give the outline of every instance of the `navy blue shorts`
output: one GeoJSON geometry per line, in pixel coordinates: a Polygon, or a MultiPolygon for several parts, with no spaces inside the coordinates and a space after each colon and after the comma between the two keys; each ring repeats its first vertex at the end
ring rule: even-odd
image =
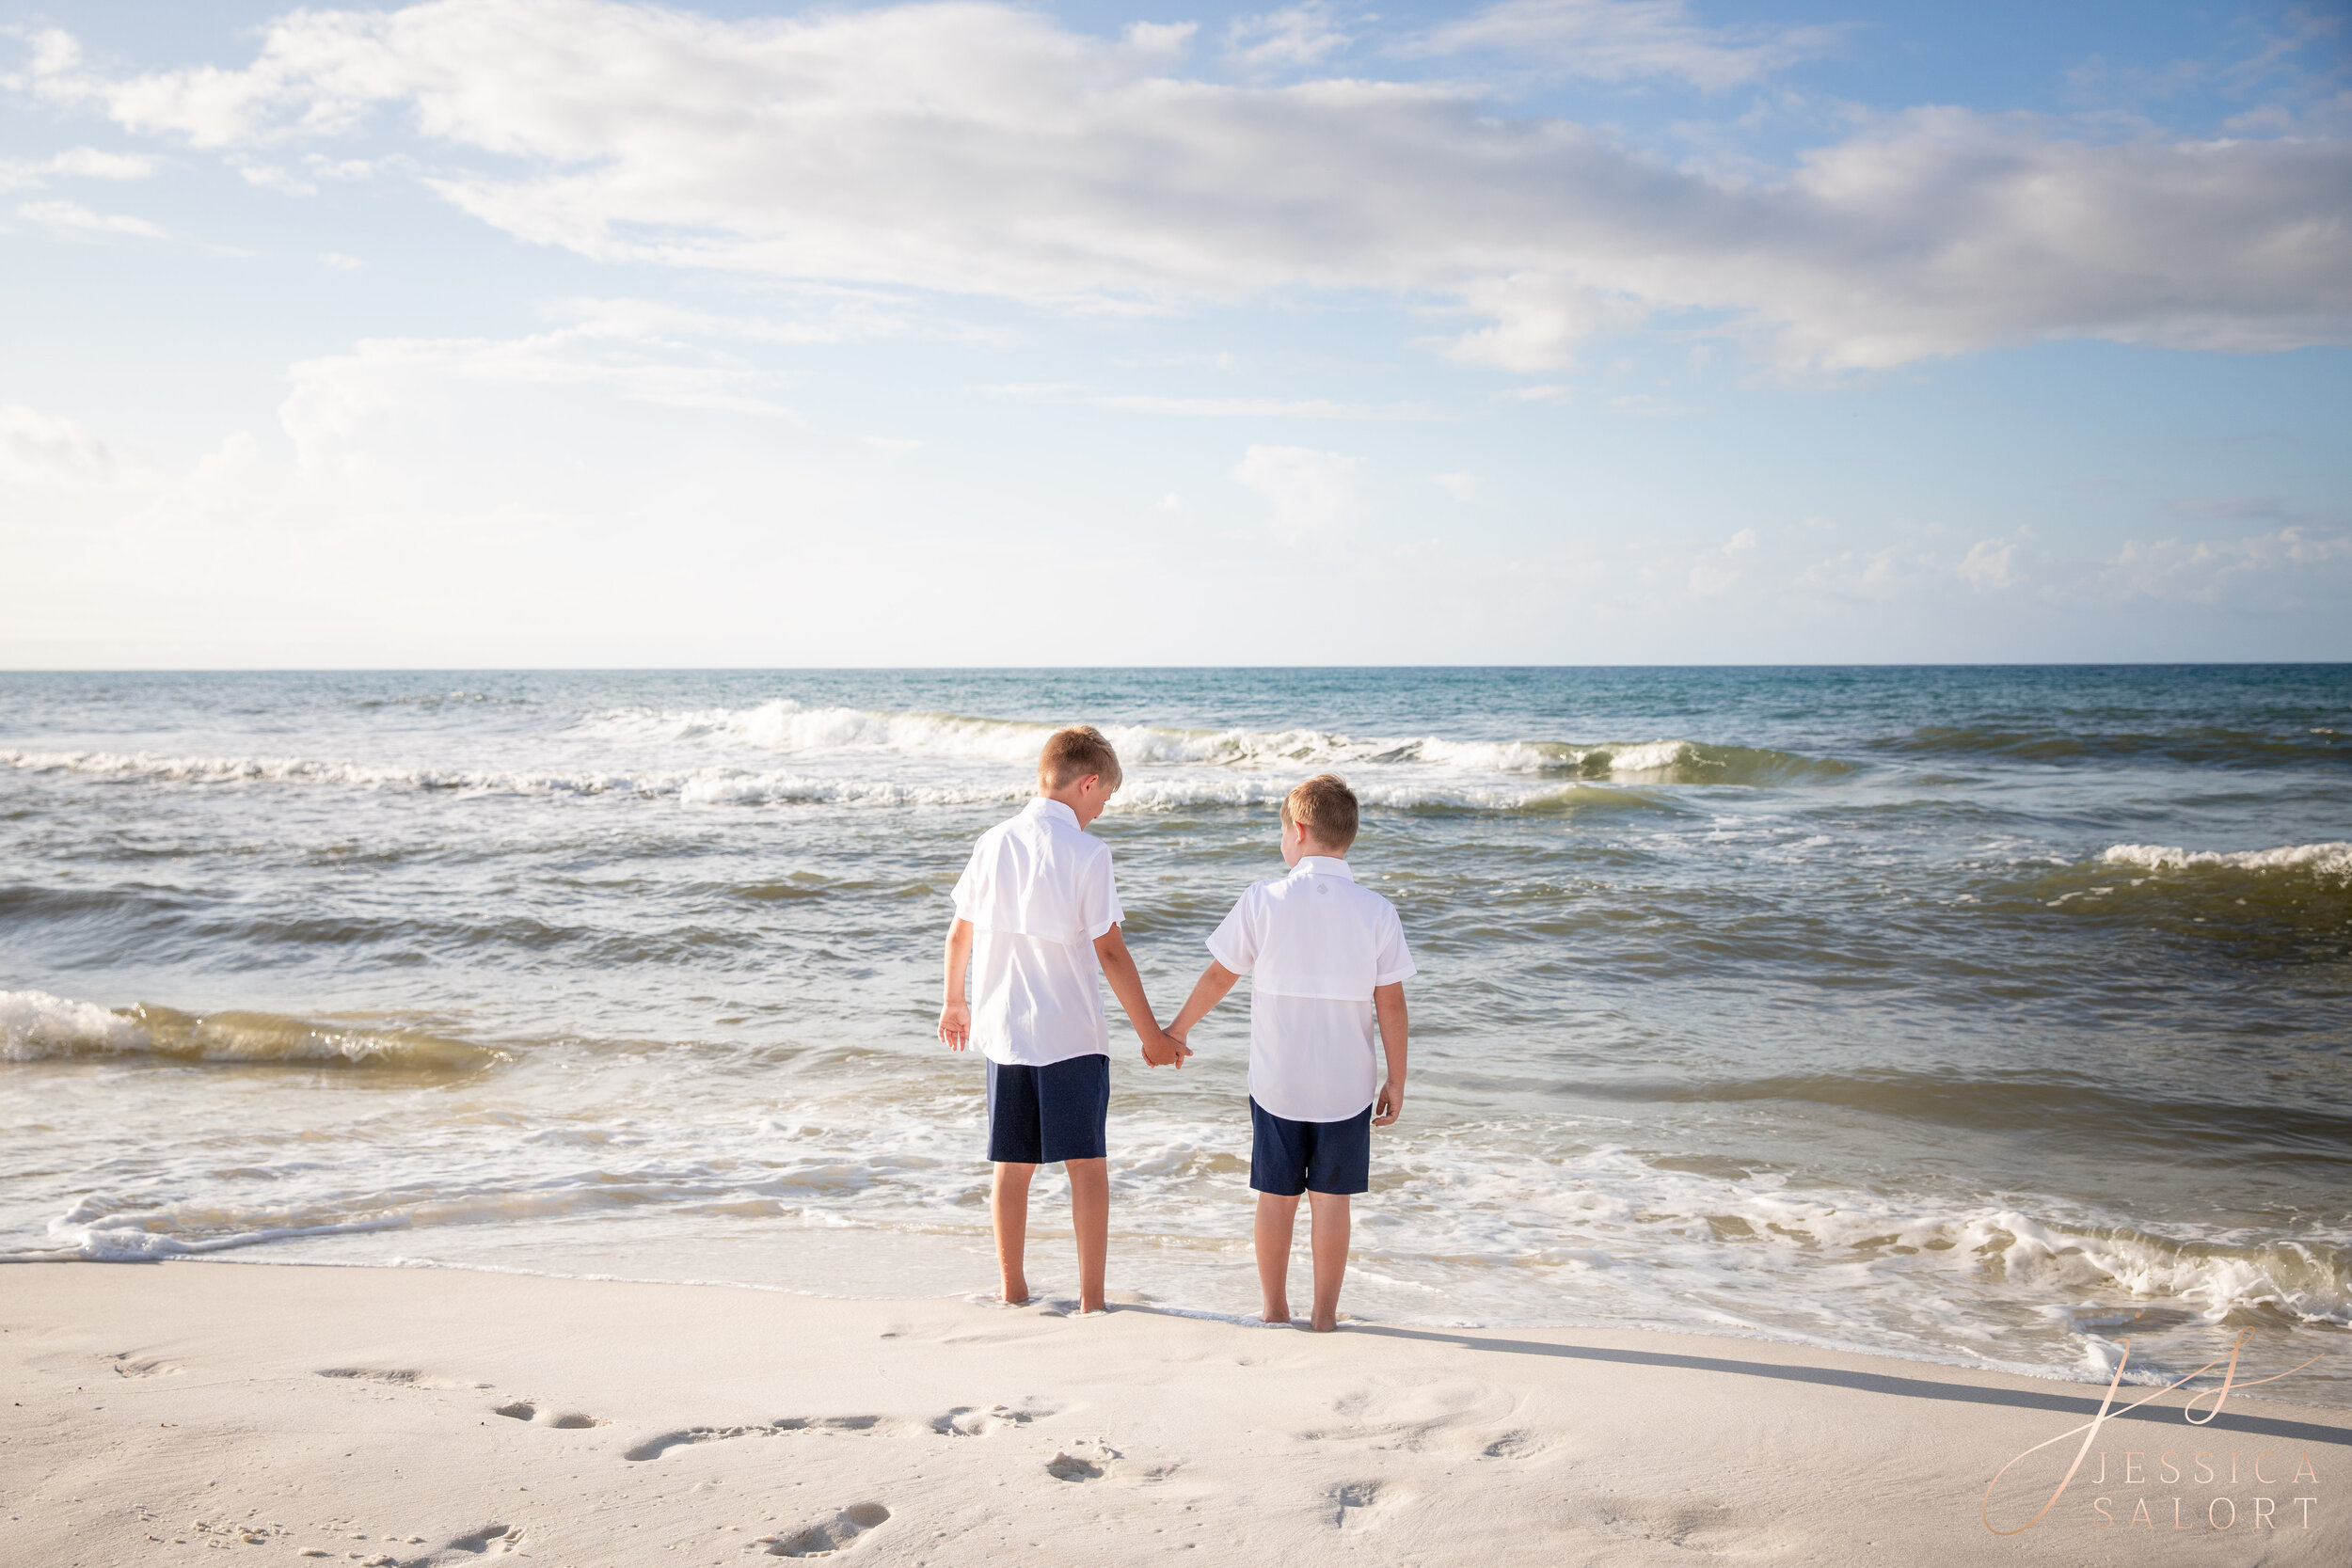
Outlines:
{"type": "Polygon", "coordinates": [[[1372,1106],[1343,1121],[1309,1122],[1276,1117],[1250,1100],[1253,1137],[1250,1185],[1256,1191],[1295,1197],[1304,1192],[1351,1196],[1368,1191],[1372,1106]]]}
{"type": "Polygon", "coordinates": [[[1040,1067],[988,1062],[989,1158],[992,1162],[1035,1164],[1106,1157],[1106,1120],[1110,1088],[1109,1057],[1091,1053],[1040,1067]]]}

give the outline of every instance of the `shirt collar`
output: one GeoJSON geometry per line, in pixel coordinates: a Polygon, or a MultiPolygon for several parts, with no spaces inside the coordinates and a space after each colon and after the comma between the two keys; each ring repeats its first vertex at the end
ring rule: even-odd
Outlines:
{"type": "Polygon", "coordinates": [[[1063,802],[1042,797],[1031,799],[1026,808],[1027,814],[1034,816],[1048,817],[1057,817],[1073,829],[1080,828],[1074,810],[1063,802]]]}
{"type": "Polygon", "coordinates": [[[1291,872],[1292,876],[1311,875],[1333,876],[1352,881],[1353,876],[1344,858],[1317,855],[1305,855],[1295,863],[1291,872]]]}

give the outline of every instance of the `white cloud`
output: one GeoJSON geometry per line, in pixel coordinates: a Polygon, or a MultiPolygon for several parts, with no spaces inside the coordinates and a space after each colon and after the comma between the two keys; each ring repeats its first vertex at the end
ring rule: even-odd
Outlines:
{"type": "Polygon", "coordinates": [[[22,203],[16,208],[17,216],[46,228],[78,233],[118,234],[154,239],[167,238],[167,231],[154,223],[130,215],[100,214],[66,199],[22,203]]]}
{"type": "Polygon", "coordinates": [[[69,150],[44,160],[31,161],[0,159],[0,190],[41,186],[52,177],[124,181],[150,178],[155,167],[153,160],[143,156],[108,152],[85,147],[69,150]]]}
{"type": "Polygon", "coordinates": [[[2306,589],[2314,587],[2314,573],[2341,581],[2352,561],[2352,534],[2314,535],[2305,529],[2290,527],[2267,534],[2216,541],[2129,541],[2105,563],[2100,574],[2109,591],[2131,596],[2204,603],[2219,601],[2239,579],[2291,572],[2306,589]]]}
{"type": "Polygon", "coordinates": [[[1305,68],[1319,65],[1354,40],[1339,29],[1331,7],[1317,0],[1303,4],[1267,13],[1238,18],[1229,26],[1225,41],[1228,57],[1244,71],[1262,71],[1305,68]]]}
{"type": "Polygon", "coordinates": [[[19,405],[0,405],[0,484],[14,486],[83,486],[106,483],[115,476],[117,463],[104,445],[75,421],[19,405]]]}
{"type": "Polygon", "coordinates": [[[362,340],[349,353],[297,362],[287,371],[294,389],[279,409],[280,422],[295,445],[299,467],[307,472],[342,471],[359,479],[363,458],[388,450],[385,443],[368,438],[373,425],[430,421],[451,407],[453,388],[594,388],[631,401],[675,407],[794,418],[793,410],[764,395],[762,375],[732,356],[663,339],[627,315],[607,314],[518,340],[362,340]]]}
{"type": "MultiPolygon", "coordinates": [[[[2352,341],[2352,231],[2341,220],[2352,145],[2321,137],[2189,141],[2041,119],[1935,107],[1883,116],[1782,167],[1742,177],[1675,166],[1575,122],[1508,115],[1477,87],[1351,79],[1242,87],[1177,76],[1184,39],[1132,30],[1115,41],[1071,31],[1041,13],[977,2],[731,21],[608,0],[435,0],[390,12],[297,10],[271,24],[252,63],[106,78],[54,40],[39,44],[29,83],[53,98],[98,103],[124,127],[230,150],[329,138],[388,112],[431,147],[429,188],[507,233],[597,258],[1102,309],[1156,307],[1293,291],[1380,289],[1487,316],[1447,352],[1519,372],[1565,363],[1581,338],[1670,315],[1678,331],[1731,333],[1796,369],[1875,368],[2010,342],[2075,336],[2243,352],[2352,341]]],[[[1790,37],[1709,32],[1662,0],[1501,7],[1440,34],[1460,47],[1518,28],[1565,28],[1596,71],[1670,72],[1705,85],[1747,79],[1799,46],[1790,37]]]]}
{"type": "Polygon", "coordinates": [[[1675,418],[1700,412],[1695,406],[1654,394],[1633,393],[1613,396],[1606,400],[1605,406],[1613,412],[1642,418],[1675,418]]]}
{"type": "Polygon", "coordinates": [[[1739,531],[1720,549],[1709,551],[1692,565],[1688,577],[1689,593],[1693,597],[1718,597],[1737,583],[1742,575],[1741,560],[1756,550],[1759,541],[1756,531],[1751,528],[1739,531]]]}
{"type": "Polygon", "coordinates": [[[317,185],[281,166],[263,164],[247,164],[239,166],[238,173],[247,183],[283,195],[300,198],[317,195],[317,185]]]}
{"type": "Polygon", "coordinates": [[[1292,546],[1337,538],[1356,510],[1355,459],[1339,454],[1304,448],[1252,445],[1232,475],[1240,483],[1264,497],[1270,505],[1269,524],[1278,540],[1292,546]]]}
{"type": "Polygon", "coordinates": [[[1537,64],[1557,75],[1613,82],[1651,77],[1677,77],[1701,88],[1719,89],[1751,82],[1834,47],[1839,34],[1833,27],[1714,28],[1692,20],[1682,0],[1502,0],[1470,16],[1432,28],[1413,48],[1414,53],[1446,55],[1471,52],[1506,52],[1517,65],[1537,64]]]}
{"type": "Polygon", "coordinates": [[[1432,475],[1431,482],[1457,501],[1467,503],[1474,499],[1478,490],[1478,481],[1475,475],[1465,471],[1432,475]]]}
{"type": "Polygon", "coordinates": [[[1147,395],[1108,395],[1088,400],[1100,406],[1121,411],[1216,418],[1297,418],[1376,421],[1426,420],[1435,417],[1435,410],[1423,404],[1374,405],[1341,403],[1333,400],[1307,400],[1175,398],[1147,395]]]}
{"type": "Polygon", "coordinates": [[[2016,537],[1981,539],[1973,546],[1956,568],[1958,575],[1978,590],[2005,589],[2018,585],[2023,579],[2017,568],[2016,555],[2026,533],[2022,530],[2016,537]]]}
{"type": "Polygon", "coordinates": [[[1574,345],[1603,331],[1639,325],[1651,309],[1631,293],[1596,289],[1566,278],[1532,272],[1466,284],[1459,292],[1465,309],[1492,318],[1493,325],[1468,333],[1442,344],[1442,352],[1454,359],[1517,372],[1541,371],[1569,363],[1574,345]]]}
{"type": "Polygon", "coordinates": [[[1057,384],[999,384],[970,388],[990,396],[1031,402],[1076,404],[1127,412],[1202,418],[1284,418],[1371,421],[1424,420],[1439,417],[1427,404],[1363,404],[1323,399],[1184,398],[1148,394],[1103,394],[1076,386],[1057,384]]]}
{"type": "Polygon", "coordinates": [[[1889,546],[1876,550],[1842,552],[1809,565],[1797,576],[1794,585],[1800,590],[1846,602],[1884,602],[1896,598],[1919,586],[1925,574],[1916,553],[1900,546],[1889,546]]]}

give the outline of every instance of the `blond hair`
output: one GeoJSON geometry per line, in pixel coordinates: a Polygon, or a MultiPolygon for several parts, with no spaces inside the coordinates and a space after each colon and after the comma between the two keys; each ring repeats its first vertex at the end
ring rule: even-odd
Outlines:
{"type": "Polygon", "coordinates": [[[1062,788],[1091,775],[1099,775],[1114,792],[1123,780],[1117,752],[1101,732],[1089,724],[1060,729],[1048,737],[1040,756],[1037,778],[1041,792],[1062,788]]]}
{"type": "Polygon", "coordinates": [[[1311,779],[1295,787],[1283,800],[1279,813],[1284,825],[1296,824],[1316,847],[1343,854],[1358,835],[1359,816],[1358,797],[1340,776],[1327,773],[1311,779]]]}

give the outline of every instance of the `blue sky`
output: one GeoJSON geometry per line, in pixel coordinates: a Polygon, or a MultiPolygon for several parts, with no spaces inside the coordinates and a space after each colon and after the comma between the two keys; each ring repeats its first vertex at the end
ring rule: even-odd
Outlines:
{"type": "Polygon", "coordinates": [[[445,0],[379,10],[170,4],[0,9],[0,666],[156,666],[1809,661],[2352,657],[2352,33],[2341,6],[1803,7],[1673,0],[1522,0],[1448,8],[644,7],[574,0],[445,0]]]}

